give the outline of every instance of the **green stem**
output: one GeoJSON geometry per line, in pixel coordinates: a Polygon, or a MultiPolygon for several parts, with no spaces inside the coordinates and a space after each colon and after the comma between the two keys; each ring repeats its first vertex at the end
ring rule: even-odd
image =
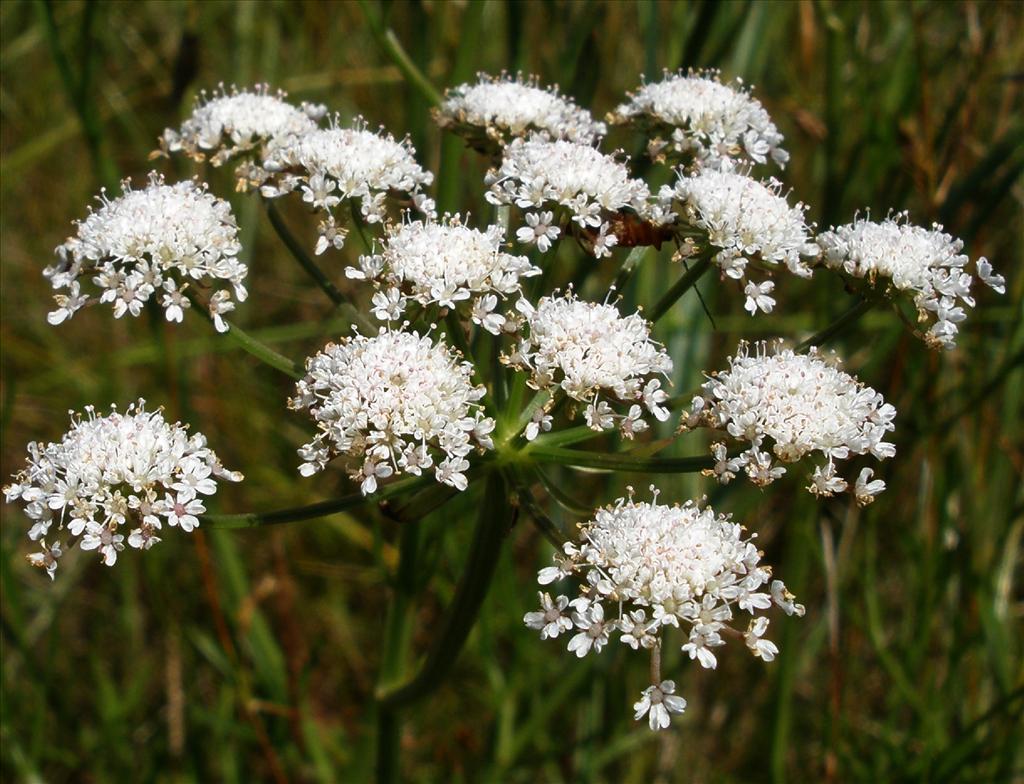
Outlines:
{"type": "Polygon", "coordinates": [[[434,639],[419,670],[409,679],[380,684],[377,691],[378,702],[382,709],[392,710],[416,702],[437,688],[449,672],[475,623],[495,571],[503,540],[513,522],[514,508],[508,501],[508,486],[500,472],[493,472],[488,475],[483,503],[481,507],[467,564],[440,632],[434,639]]]}
{"type": "Polygon", "coordinates": [[[623,263],[613,283],[611,288],[621,293],[624,288],[636,270],[650,246],[639,246],[630,251],[623,263]]]}
{"type": "Polygon", "coordinates": [[[288,228],[284,220],[273,201],[264,200],[267,214],[276,233],[298,263],[335,305],[340,305],[347,301],[345,297],[308,254],[288,228]]]}
{"type": "Polygon", "coordinates": [[[541,463],[554,463],[583,468],[590,468],[608,471],[623,471],[641,473],[694,473],[713,466],[715,461],[710,455],[675,458],[640,458],[619,454],[607,454],[545,446],[528,446],[521,453],[541,463]]]}
{"type": "Polygon", "coordinates": [[[378,43],[398,68],[410,85],[414,87],[431,106],[439,106],[443,99],[440,93],[410,58],[395,35],[393,31],[385,27],[383,22],[366,0],[360,0],[360,5],[369,24],[371,31],[378,43]]]}
{"type": "Polygon", "coordinates": [[[872,299],[862,299],[825,328],[802,342],[796,348],[796,352],[804,352],[813,347],[821,346],[835,337],[857,322],[862,316],[878,304],[878,300],[872,299]]]}
{"type": "Polygon", "coordinates": [[[646,316],[651,323],[657,322],[675,303],[683,294],[695,285],[700,278],[711,266],[709,251],[698,259],[696,263],[690,268],[683,275],[654,306],[646,316]]]}
{"type": "Polygon", "coordinates": [[[222,529],[249,528],[315,519],[354,509],[369,503],[384,501],[408,491],[413,491],[433,481],[433,477],[409,477],[386,486],[378,492],[369,496],[356,493],[310,505],[257,513],[227,514],[207,514],[201,516],[201,521],[213,528],[222,529]]]}
{"type": "Polygon", "coordinates": [[[538,436],[532,443],[531,449],[566,446],[599,437],[605,433],[594,430],[585,424],[574,427],[538,436]]]}
{"type": "Polygon", "coordinates": [[[365,230],[364,221],[357,206],[356,199],[349,199],[350,213],[353,224],[359,237],[365,253],[369,254],[373,254],[373,247],[366,234],[365,230]]]}
{"type": "Polygon", "coordinates": [[[269,366],[282,372],[297,380],[303,377],[303,372],[299,365],[292,360],[280,354],[250,335],[233,323],[224,319],[229,328],[226,335],[247,352],[269,366]]]}

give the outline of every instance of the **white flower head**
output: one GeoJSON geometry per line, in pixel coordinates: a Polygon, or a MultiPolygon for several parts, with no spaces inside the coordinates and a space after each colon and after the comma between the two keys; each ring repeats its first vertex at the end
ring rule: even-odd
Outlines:
{"type": "MultiPolygon", "coordinates": [[[[528,138],[515,138],[504,150],[500,167],[488,173],[490,188],[486,199],[495,204],[515,205],[522,209],[535,212],[543,210],[570,217],[576,232],[590,249],[597,238],[607,236],[622,215],[637,216],[642,222],[659,223],[668,220],[660,205],[653,204],[647,184],[631,176],[626,166],[613,156],[604,154],[589,144],[560,140],[550,140],[535,135],[528,138]]],[[[550,238],[550,220],[544,220],[544,232],[537,232],[538,222],[534,219],[528,225],[534,236],[550,238]]],[[[605,241],[598,245],[597,253],[603,255],[609,244],[605,241]]]]}
{"type": "Polygon", "coordinates": [[[650,155],[658,160],[666,158],[686,163],[696,163],[706,168],[729,169],[737,160],[764,163],[769,159],[783,167],[790,156],[781,146],[783,137],[760,102],[751,96],[741,79],[731,83],[723,83],[717,70],[671,73],[666,71],[661,81],[644,84],[608,116],[611,122],[636,126],[652,134],[649,146],[650,155]]]}
{"type": "Polygon", "coordinates": [[[895,455],[895,447],[883,439],[894,429],[895,407],[885,402],[882,395],[839,368],[837,362],[826,359],[813,348],[807,355],[760,341],[752,353],[746,343],[741,343],[727,370],[712,374],[703,387],[703,395],[696,401],[702,422],[750,445],[748,450],[733,458],[726,458],[724,445],[716,443],[714,453],[720,464],[726,463],[726,469],[712,471],[725,482],[742,466],[758,484],[767,484],[782,475],[783,469],[772,464],[773,457],[784,463],[793,463],[816,451],[826,460],[813,470],[810,492],[825,497],[848,489],[848,482],[836,473],[834,462],[869,454],[879,460],[895,455]]]}
{"type": "Polygon", "coordinates": [[[472,366],[446,345],[412,332],[382,328],[376,336],[355,335],[332,344],[306,361],[307,375],[297,383],[296,395],[288,404],[295,410],[308,410],[319,430],[315,438],[298,451],[304,462],[299,470],[306,477],[323,469],[331,458],[341,457],[350,476],[360,483],[363,494],[374,493],[380,480],[404,473],[418,476],[433,467],[437,480],[461,490],[466,486],[467,457],[472,450],[494,448],[489,435],[495,423],[482,412],[479,402],[486,390],[472,385],[472,366]]]}
{"type": "MultiPolygon", "coordinates": [[[[335,209],[348,200],[356,200],[363,220],[369,223],[380,223],[387,217],[387,198],[391,198],[402,206],[412,207],[428,215],[433,215],[434,203],[422,191],[433,182],[433,175],[417,163],[414,149],[407,138],[400,141],[382,130],[378,132],[370,131],[362,119],[357,119],[351,128],[339,127],[337,118],[332,118],[330,127],[271,140],[261,167],[253,170],[248,177],[261,185],[261,194],[270,199],[295,191],[301,192],[303,201],[337,219],[335,209]]],[[[344,239],[335,222],[326,222],[321,228],[323,240],[318,244],[318,251],[340,247],[344,239]]]]}
{"type": "Polygon", "coordinates": [[[557,86],[542,88],[535,77],[524,79],[521,74],[513,78],[504,73],[497,78],[479,73],[476,84],[463,84],[447,90],[444,101],[435,113],[435,118],[440,126],[464,137],[472,147],[488,154],[495,153],[512,138],[521,137],[534,132],[548,138],[591,143],[603,137],[607,129],[604,123],[595,121],[590,113],[559,92],[557,86]]]}
{"type": "Polygon", "coordinates": [[[532,265],[527,257],[503,252],[504,230],[495,224],[482,231],[464,226],[457,216],[441,221],[406,221],[390,229],[380,254],[361,257],[359,270],[349,269],[349,276],[373,281],[374,285],[399,291],[406,299],[424,306],[432,305],[469,312],[473,320],[493,334],[501,334],[506,320],[496,309],[498,301],[520,293],[521,279],[540,274],[540,269],[532,265]]]}
{"type": "MultiPolygon", "coordinates": [[[[557,566],[540,571],[539,582],[572,574],[580,582],[580,594],[571,600],[561,595],[555,604],[542,593],[542,610],[526,615],[527,626],[543,632],[550,624],[559,623],[558,632],[564,631],[565,606],[573,608],[572,622],[577,630],[567,647],[579,657],[598,652],[615,635],[634,650],[651,650],[659,670],[663,626],[679,627],[688,633],[682,651],[709,669],[718,663],[712,649],[725,645],[722,632],[728,629],[743,634],[731,625],[737,611],[755,620],[746,641],[753,654],[769,662],[779,650],[763,637],[767,624],[763,613],[776,604],[797,615],[804,612],[779,580],[769,588],[772,570],[760,564],[761,554],[751,539],[745,539],[743,527],[705,505],[688,502],[682,505],[660,505],[656,490],[652,502],[635,502],[631,495],[597,511],[594,518],[580,528],[580,543],[567,545],[555,558],[557,566]],[[618,608],[610,618],[605,607],[618,608]]],[[[675,683],[655,681],[634,707],[637,720],[647,715],[652,729],[663,729],[669,725],[669,713],[682,713],[686,701],[674,695],[675,683]]]]}
{"type": "Polygon", "coordinates": [[[651,339],[649,323],[638,313],[623,317],[612,303],[599,304],[578,300],[571,290],[563,296],[554,295],[541,299],[536,308],[523,305],[526,315],[524,334],[512,355],[504,358],[507,363],[531,374],[530,386],[539,389],[557,387],[572,399],[586,404],[586,418],[593,429],[602,430],[626,423],[629,433],[638,432],[636,424],[640,412],[619,413],[610,406],[612,402],[625,405],[628,412],[632,403],[638,403],[661,421],[669,416],[663,405],[667,397],[657,376],[666,376],[672,371],[672,361],[662,346],[651,339]]]}
{"type": "Polygon", "coordinates": [[[199,162],[209,157],[212,164],[217,167],[234,156],[257,149],[271,140],[290,135],[302,134],[317,129],[319,120],[327,113],[324,106],[304,102],[297,107],[287,101],[287,93],[280,90],[273,92],[267,84],[258,84],[250,89],[242,89],[232,86],[228,92],[221,84],[213,94],[202,92],[198,98],[191,114],[177,130],[166,129],[160,139],[160,153],[165,154],[181,151],[199,162]]]}
{"type": "Polygon", "coordinates": [[[656,731],[669,728],[671,714],[682,714],[686,707],[686,700],[674,694],[675,690],[675,682],[667,679],[659,684],[650,686],[642,692],[640,701],[634,704],[634,719],[639,720],[647,716],[650,729],[656,731]]]}
{"type": "MultiPolygon", "coordinates": [[[[974,307],[975,301],[969,290],[974,278],[967,270],[970,259],[962,253],[963,242],[943,232],[942,225],[934,224],[930,229],[910,224],[906,213],[898,213],[878,223],[866,218],[857,218],[853,223],[831,229],[819,235],[823,264],[857,278],[864,278],[873,286],[890,285],[896,290],[911,294],[921,322],[930,326],[923,339],[932,347],[953,348],[959,325],[966,317],[965,307],[974,307]]],[[[977,277],[998,293],[1005,293],[1005,279],[994,272],[990,263],[983,257],[977,260],[975,267],[977,277]]]]}
{"type": "MultiPolygon", "coordinates": [[[[161,411],[145,411],[145,401],[140,400],[121,414],[115,406],[107,416],[98,416],[92,407],[86,407],[84,418],[72,414],[71,428],[59,442],[45,444],[29,443],[27,465],[14,479],[14,483],[4,489],[8,502],[21,501],[33,525],[28,534],[34,541],[46,536],[52,526],[78,537],[81,549],[99,551],[106,566],[113,565],[126,540],[132,548],[147,549],[158,539],[153,534],[166,523],[190,531],[199,523],[195,515],[205,512],[204,498],[217,492],[217,480],[240,481],[243,475],[225,470],[201,433],[190,435],[184,425],[167,423],[161,411]]],[[[63,549],[59,543],[48,548],[43,541],[43,552],[27,556],[30,564],[46,569],[52,579],[63,549]]]]}
{"type": "Polygon", "coordinates": [[[159,174],[151,173],[146,187],[135,191],[127,179],[122,184],[122,195],[110,200],[103,191],[98,198],[101,206],[77,224],[77,233],[56,249],[58,262],[43,271],[56,291],[57,309],[48,314],[48,323],[56,325],[73,316],[83,306],[97,302],[112,304],[116,319],[126,315],[137,316],[152,297],[164,308],[168,321],[181,321],[187,304],[182,292],[191,284],[214,288],[214,295],[245,301],[248,292],[243,284],[248,267],[237,258],[241,250],[235,218],[228,203],[211,195],[205,185],[191,180],[168,185],[159,174]],[[83,284],[97,290],[92,296],[82,292],[83,284]],[[216,288],[224,283],[230,288],[216,288]]]}
{"type": "MultiPolygon", "coordinates": [[[[742,173],[706,169],[689,176],[681,175],[674,186],[664,186],[659,196],[665,203],[674,205],[682,222],[707,234],[707,242],[713,252],[712,262],[720,268],[721,276],[744,281],[749,265],[755,264],[772,270],[783,265],[792,273],[801,277],[811,277],[812,271],[806,260],[819,252],[804,217],[806,208],[802,203],[792,207],[781,191],[781,185],[773,179],[762,182],[742,173]]],[[[775,302],[768,294],[774,284],[747,283],[747,309],[752,315],[759,310],[770,312],[775,302]]]]}

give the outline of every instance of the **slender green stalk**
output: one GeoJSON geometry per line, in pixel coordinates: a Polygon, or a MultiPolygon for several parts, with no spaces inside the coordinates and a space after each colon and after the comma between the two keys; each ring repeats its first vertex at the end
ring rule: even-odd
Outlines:
{"type": "Polygon", "coordinates": [[[377,691],[378,702],[383,709],[392,709],[411,704],[424,697],[438,687],[450,671],[478,616],[495,570],[503,541],[513,521],[514,508],[508,501],[508,488],[506,480],[499,471],[488,474],[485,493],[467,563],[440,632],[435,636],[419,670],[409,679],[380,684],[377,691]]]}
{"type": "Polygon", "coordinates": [[[529,449],[566,446],[599,437],[605,433],[595,430],[586,425],[582,425],[538,436],[529,449]]]}
{"type": "Polygon", "coordinates": [[[200,517],[203,523],[213,528],[222,529],[232,529],[258,527],[320,518],[341,512],[358,508],[369,503],[381,502],[408,492],[416,490],[433,481],[433,477],[410,477],[388,485],[378,492],[369,496],[356,493],[310,505],[257,513],[225,514],[207,514],[200,517]]]}
{"type": "Polygon", "coordinates": [[[796,348],[796,352],[804,352],[813,347],[821,346],[843,332],[858,321],[865,314],[878,304],[878,299],[862,299],[825,328],[802,342],[796,348]]]}
{"type": "Polygon", "coordinates": [[[530,445],[521,453],[541,463],[554,463],[583,468],[590,468],[608,471],[624,471],[642,473],[694,473],[713,466],[715,461],[711,456],[697,456],[677,458],[640,458],[619,454],[607,454],[555,447],[530,445]]]}
{"type": "Polygon", "coordinates": [[[395,35],[393,31],[385,27],[383,22],[366,0],[360,0],[360,4],[372,32],[379,45],[399,69],[409,84],[416,89],[431,106],[439,106],[443,99],[440,93],[410,58],[395,35]]]}
{"type": "MultiPolygon", "coordinates": [[[[282,355],[249,334],[227,319],[221,317],[228,327],[227,333],[217,333],[225,335],[247,352],[269,366],[297,380],[303,376],[302,367],[292,360],[282,355]]],[[[203,314],[211,324],[214,323],[213,317],[204,303],[200,301],[193,291],[185,288],[185,293],[195,308],[203,314]]]]}
{"type": "Polygon", "coordinates": [[[275,203],[270,200],[264,200],[268,217],[276,233],[295,259],[307,274],[311,277],[334,304],[339,305],[347,301],[346,298],[309,255],[288,228],[275,203]]]}
{"type": "Polygon", "coordinates": [[[353,224],[359,237],[364,250],[368,254],[373,253],[373,246],[366,234],[363,218],[358,209],[355,199],[349,199],[350,213],[353,224]]]}
{"type": "Polygon", "coordinates": [[[668,312],[678,299],[697,283],[711,265],[709,252],[701,256],[692,267],[687,270],[684,274],[653,307],[646,315],[649,321],[653,323],[657,321],[668,312]]]}
{"type": "Polygon", "coordinates": [[[515,491],[521,505],[531,520],[540,532],[556,549],[560,550],[567,539],[557,525],[541,509],[530,489],[528,481],[518,471],[515,475],[515,491]]]}
{"type": "Polygon", "coordinates": [[[272,349],[250,335],[233,323],[224,319],[230,328],[225,334],[247,352],[269,366],[297,380],[301,378],[303,374],[301,367],[295,362],[272,349]]]}
{"type": "Polygon", "coordinates": [[[632,249],[624,261],[613,283],[611,288],[621,293],[623,289],[637,269],[650,247],[651,246],[639,246],[632,249]]]}

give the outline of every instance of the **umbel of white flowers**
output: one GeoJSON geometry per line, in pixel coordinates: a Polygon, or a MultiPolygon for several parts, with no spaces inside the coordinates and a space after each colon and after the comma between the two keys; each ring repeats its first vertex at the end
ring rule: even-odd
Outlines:
{"type": "Polygon", "coordinates": [[[191,532],[199,523],[197,516],[205,511],[204,497],[216,493],[218,480],[242,481],[242,474],[225,470],[201,433],[189,435],[185,426],[166,422],[161,410],[147,411],[142,399],[122,413],[113,407],[107,416],[97,416],[93,407],[86,407],[84,419],[72,413],[71,428],[58,443],[29,443],[27,465],[4,490],[7,502],[21,501],[33,525],[28,534],[33,541],[41,541],[42,551],[29,556],[29,562],[54,576],[64,546],[59,542],[45,543],[53,528],[77,537],[80,549],[99,551],[106,566],[112,566],[125,545],[145,550],[161,540],[157,535],[164,523],[191,532]]]}
{"type": "Polygon", "coordinates": [[[541,88],[536,77],[525,79],[520,74],[513,78],[503,74],[497,78],[480,73],[476,84],[463,84],[448,90],[444,101],[434,114],[438,125],[465,138],[469,144],[485,152],[494,152],[514,137],[535,132],[545,137],[589,144],[602,138],[607,130],[605,124],[594,120],[588,111],[579,107],[570,99],[560,94],[557,87],[541,88]]]}
{"type": "Polygon", "coordinates": [[[461,311],[465,317],[494,335],[516,330],[521,320],[515,313],[506,318],[498,304],[521,292],[521,280],[541,274],[540,268],[532,265],[526,256],[514,255],[503,251],[504,231],[501,226],[493,225],[482,231],[465,226],[456,216],[442,221],[405,221],[389,230],[381,253],[360,256],[359,268],[346,268],[347,277],[371,281],[379,289],[373,300],[373,314],[382,321],[398,321],[410,303],[461,311]]]}
{"type": "Polygon", "coordinates": [[[358,117],[351,128],[340,127],[338,117],[331,117],[329,127],[272,139],[260,165],[242,169],[246,186],[259,186],[262,196],[273,199],[294,192],[300,192],[304,202],[327,216],[320,226],[316,254],[321,254],[329,248],[341,249],[346,232],[339,228],[335,212],[338,206],[353,200],[362,219],[371,224],[383,222],[387,216],[387,201],[389,197],[417,209],[427,216],[434,216],[434,202],[422,190],[433,182],[433,174],[423,169],[416,160],[415,151],[407,138],[399,141],[385,131],[374,132],[358,117]]]}
{"type": "Polygon", "coordinates": [[[737,160],[764,163],[769,159],[783,167],[790,156],[781,146],[783,137],[760,102],[751,96],[740,79],[731,84],[721,83],[719,71],[707,70],[673,74],[666,71],[661,81],[644,84],[609,115],[609,122],[631,125],[652,135],[648,147],[649,156],[657,160],[669,159],[697,165],[704,169],[729,170],[737,160]]]}
{"type": "MultiPolygon", "coordinates": [[[[890,284],[898,292],[909,292],[917,309],[920,323],[931,325],[923,338],[932,347],[953,348],[959,324],[967,317],[962,306],[973,307],[976,302],[969,291],[974,277],[965,270],[970,260],[962,251],[963,242],[943,232],[942,226],[935,224],[929,229],[909,224],[907,213],[899,213],[879,223],[861,217],[850,224],[831,229],[819,237],[824,265],[857,278],[864,278],[872,287],[890,284]]],[[[994,271],[987,259],[980,257],[975,264],[976,275],[988,286],[1000,294],[1005,293],[1005,279],[994,271]]]]}
{"type": "Polygon", "coordinates": [[[472,385],[472,366],[446,345],[412,332],[382,327],[376,336],[357,335],[329,345],[306,362],[307,375],[297,383],[295,396],[288,405],[295,410],[308,410],[319,430],[315,438],[299,450],[302,475],[309,476],[323,469],[329,460],[340,455],[353,479],[359,482],[363,494],[374,493],[380,481],[401,473],[418,476],[433,467],[436,480],[462,491],[467,487],[468,456],[474,447],[484,450],[494,448],[490,435],[496,423],[484,414],[478,402],[485,395],[485,387],[472,385]]]}
{"type": "MultiPolygon", "coordinates": [[[[608,430],[618,426],[624,436],[630,438],[649,427],[643,416],[648,412],[663,422],[670,415],[663,404],[668,398],[657,375],[667,377],[672,369],[672,361],[662,346],[650,338],[650,323],[637,313],[623,317],[614,304],[590,303],[577,299],[571,290],[563,296],[543,297],[535,308],[522,299],[517,305],[526,318],[526,328],[515,349],[502,359],[506,363],[530,374],[529,386],[541,390],[554,388],[571,399],[585,404],[585,421],[594,430],[608,430]],[[617,412],[610,403],[630,406],[626,413],[617,412]]],[[[535,426],[526,431],[527,440],[535,437],[538,431],[535,426]]]]}
{"type": "MultiPolygon", "coordinates": [[[[688,176],[680,170],[675,186],[663,186],[659,194],[666,207],[672,206],[683,223],[703,231],[712,250],[711,260],[720,270],[723,277],[742,282],[746,278],[748,267],[754,264],[769,271],[782,266],[798,277],[809,278],[813,273],[808,263],[820,250],[812,239],[811,229],[805,222],[806,206],[799,203],[792,207],[781,193],[781,184],[773,179],[763,183],[742,172],[724,172],[707,169],[688,176]]],[[[767,280],[761,283],[748,281],[744,289],[747,310],[753,316],[759,311],[770,313],[776,302],[770,295],[775,283],[767,280]]]]}
{"type": "Polygon", "coordinates": [[[614,638],[636,650],[643,648],[652,654],[652,682],[634,707],[636,720],[647,716],[651,730],[668,728],[671,714],[684,712],[685,700],[674,695],[675,682],[660,680],[660,655],[665,627],[682,628],[687,640],[681,650],[706,668],[717,667],[716,649],[725,644],[722,634],[727,628],[743,637],[751,654],[770,662],[779,651],[776,645],[764,637],[769,619],[762,614],[776,604],[788,614],[804,615],[780,580],[771,581],[771,570],[760,564],[761,554],[751,540],[743,538],[743,527],[701,503],[659,505],[658,492],[652,485],[652,502],[635,502],[631,494],[596,512],[594,519],[581,526],[579,541],[566,543],[552,566],[539,571],[538,582],[545,586],[573,577],[578,584],[576,596],[540,592],[541,610],[525,614],[524,623],[547,640],[571,634],[567,649],[581,658],[592,652],[597,654],[614,638]],[[750,616],[745,630],[733,629],[737,613],[750,616]]]}
{"type": "Polygon", "coordinates": [[[207,306],[219,332],[228,328],[221,315],[234,309],[230,290],[240,302],[248,297],[244,282],[248,269],[237,257],[241,250],[236,222],[229,204],[207,192],[207,186],[190,180],[167,186],[161,174],[151,173],[146,188],[133,190],[129,179],[122,183],[123,194],[111,200],[101,191],[99,208],[78,224],[76,235],[57,248],[58,263],[45,269],[44,274],[59,293],[54,296],[59,307],[48,315],[49,323],[56,325],[73,316],[83,306],[97,302],[112,304],[115,318],[139,315],[144,305],[153,297],[163,306],[167,320],[180,322],[191,303],[184,293],[190,285],[213,288],[207,306]],[[83,282],[92,284],[100,294],[91,296],[81,288],[83,282]],[[223,281],[230,289],[215,287],[223,281]]]}
{"type": "Polygon", "coordinates": [[[230,158],[255,151],[258,155],[260,148],[273,139],[290,135],[299,135],[317,129],[319,120],[326,114],[326,106],[304,102],[297,107],[286,101],[287,93],[281,90],[272,93],[268,85],[259,84],[250,89],[240,90],[234,86],[228,92],[222,83],[212,95],[202,92],[195,103],[192,113],[177,130],[167,128],[159,139],[160,149],[153,156],[181,152],[200,162],[209,159],[214,166],[220,166],[230,158]]]}
{"type": "MultiPolygon", "coordinates": [[[[849,489],[849,483],[836,473],[835,461],[868,454],[880,460],[895,455],[895,447],[884,439],[894,428],[895,408],[878,393],[821,356],[815,348],[804,356],[775,343],[757,342],[753,354],[746,343],[741,343],[727,370],[710,375],[703,388],[705,394],[694,398],[690,412],[683,417],[683,430],[702,425],[721,430],[731,438],[749,444],[748,450],[730,455],[724,442],[711,445],[717,464],[706,472],[726,484],[743,470],[757,485],[765,486],[783,475],[786,469],[773,463],[773,457],[784,463],[793,463],[813,452],[819,452],[827,461],[815,467],[808,490],[824,498],[849,489]]],[[[871,479],[874,470],[864,467],[852,489],[859,505],[866,505],[885,489],[885,482],[871,479]]]]}

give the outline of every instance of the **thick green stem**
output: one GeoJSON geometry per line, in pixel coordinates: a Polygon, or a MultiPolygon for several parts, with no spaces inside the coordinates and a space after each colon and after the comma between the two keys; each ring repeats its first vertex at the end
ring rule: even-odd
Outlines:
{"type": "Polygon", "coordinates": [[[414,703],[437,688],[450,671],[478,616],[495,570],[502,543],[513,521],[514,507],[507,501],[508,486],[500,472],[491,472],[488,476],[483,503],[481,507],[467,564],[440,632],[435,636],[422,664],[417,673],[407,680],[381,684],[378,688],[377,699],[382,709],[393,709],[414,703]]]}
{"type": "Polygon", "coordinates": [[[589,468],[610,471],[622,471],[642,473],[694,473],[713,466],[715,461],[711,456],[697,456],[677,458],[641,458],[618,454],[607,454],[545,446],[531,446],[523,450],[523,454],[541,463],[554,463],[583,468],[589,468]]]}
{"type": "Polygon", "coordinates": [[[276,233],[291,254],[307,274],[313,279],[332,302],[337,306],[347,301],[345,297],[308,254],[288,228],[284,220],[273,201],[264,200],[268,217],[276,233]]]}
{"type": "Polygon", "coordinates": [[[699,258],[653,307],[646,315],[650,322],[654,323],[664,316],[680,297],[693,287],[697,282],[711,266],[710,256],[706,254],[699,258]]]}
{"type": "Polygon", "coordinates": [[[813,347],[821,346],[843,332],[858,321],[862,316],[878,304],[878,300],[870,299],[862,299],[825,328],[802,342],[796,348],[796,352],[804,352],[813,347]]]}

